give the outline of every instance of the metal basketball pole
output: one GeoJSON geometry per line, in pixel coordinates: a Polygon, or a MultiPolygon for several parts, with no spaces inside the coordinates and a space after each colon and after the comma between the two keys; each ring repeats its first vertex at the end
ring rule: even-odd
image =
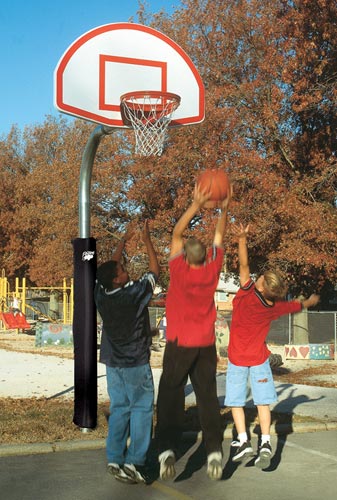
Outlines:
{"type": "Polygon", "coordinates": [[[97,424],[97,327],[96,308],[94,300],[94,290],[97,264],[96,247],[96,240],[90,237],[90,190],[93,165],[97,149],[103,136],[112,133],[114,129],[100,125],[96,127],[89,137],[83,153],[80,173],[79,190],[79,237],[73,241],[74,255],[74,302],[73,325],[74,353],[74,413],[73,422],[84,432],[94,429],[97,424]]]}

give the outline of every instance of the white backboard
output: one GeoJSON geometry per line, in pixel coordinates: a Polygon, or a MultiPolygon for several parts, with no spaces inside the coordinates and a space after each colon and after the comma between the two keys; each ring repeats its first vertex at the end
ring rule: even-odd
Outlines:
{"type": "Polygon", "coordinates": [[[171,126],[194,124],[202,122],[205,114],[205,95],[204,88],[200,75],[191,60],[182,48],[165,35],[149,27],[132,23],[115,23],[97,27],[78,38],[66,51],[59,61],[54,74],[54,98],[56,108],[62,112],[112,127],[125,127],[120,114],[120,96],[128,92],[143,90],[152,90],[176,93],[181,97],[181,103],[172,118],[171,126]]]}

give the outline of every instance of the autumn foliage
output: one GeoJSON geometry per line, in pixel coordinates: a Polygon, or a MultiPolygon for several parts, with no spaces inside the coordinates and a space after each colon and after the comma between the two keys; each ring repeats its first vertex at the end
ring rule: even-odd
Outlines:
{"type": "MultiPolygon", "coordinates": [[[[170,17],[164,11],[153,15],[141,5],[137,21],[162,31],[182,46],[197,66],[206,88],[206,119],[202,124],[172,130],[165,150],[161,157],[139,158],[133,154],[133,135],[131,131],[116,131],[102,140],[95,159],[91,193],[91,231],[97,241],[99,260],[107,259],[124,227],[132,219],[138,225],[146,218],[150,219],[153,237],[163,267],[162,284],[167,283],[167,255],[173,226],[190,201],[195,180],[203,168],[220,167],[229,173],[234,184],[234,199],[230,209],[232,220],[250,224],[252,229],[249,244],[251,270],[256,272],[275,265],[287,275],[291,293],[321,291],[336,282],[337,224],[336,196],[337,136],[337,3],[332,0],[209,0],[183,0],[170,17]]],[[[0,138],[0,233],[1,237],[0,264],[10,276],[26,276],[33,283],[41,285],[51,284],[73,275],[72,239],[78,236],[78,182],[83,149],[95,125],[87,122],[47,116],[44,123],[19,130],[14,125],[8,136],[0,138]]],[[[203,210],[192,222],[189,230],[209,243],[214,226],[213,210],[203,210]]],[[[136,237],[128,246],[132,270],[136,275],[144,267],[144,247],[136,237]]],[[[229,231],[226,237],[227,272],[237,273],[236,241],[229,231]]]]}

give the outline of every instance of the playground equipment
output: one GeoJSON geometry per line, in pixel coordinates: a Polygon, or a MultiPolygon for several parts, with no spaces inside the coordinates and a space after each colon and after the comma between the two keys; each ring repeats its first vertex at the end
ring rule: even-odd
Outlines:
{"type": "Polygon", "coordinates": [[[2,270],[0,280],[0,328],[22,330],[32,329],[37,320],[53,323],[61,322],[67,325],[72,323],[73,309],[73,280],[70,280],[69,286],[64,278],[62,286],[48,287],[33,287],[27,286],[25,278],[22,278],[21,283],[19,278],[15,278],[15,289],[11,291],[9,283],[4,270],[2,270]]]}
{"type": "Polygon", "coordinates": [[[13,313],[15,312],[1,312],[0,315],[0,319],[3,323],[6,329],[26,329],[30,330],[32,328],[31,324],[27,322],[26,316],[23,313],[19,312],[13,313]]]}

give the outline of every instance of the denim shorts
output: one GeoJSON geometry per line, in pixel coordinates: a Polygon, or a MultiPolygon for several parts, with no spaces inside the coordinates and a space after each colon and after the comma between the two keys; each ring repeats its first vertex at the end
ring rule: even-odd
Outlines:
{"type": "Polygon", "coordinates": [[[268,405],[277,401],[277,396],[270,366],[269,359],[268,359],[262,364],[249,367],[239,366],[235,365],[228,361],[228,365],[226,377],[226,388],[225,405],[229,407],[243,407],[246,403],[248,392],[248,381],[249,379],[253,400],[255,405],[268,405]]]}

